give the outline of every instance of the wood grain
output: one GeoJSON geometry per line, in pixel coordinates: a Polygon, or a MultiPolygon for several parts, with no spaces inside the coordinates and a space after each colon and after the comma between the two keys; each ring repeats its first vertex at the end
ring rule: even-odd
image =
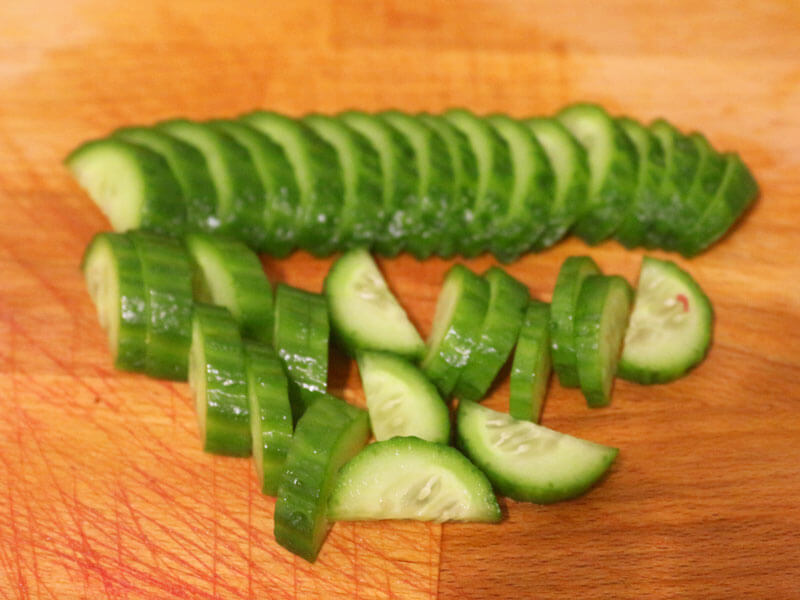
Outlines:
{"type": "MultiPolygon", "coordinates": [[[[800,290],[798,200],[800,196],[800,2],[701,2],[444,0],[421,3],[358,0],[273,2],[43,1],[4,3],[0,10],[0,394],[0,598],[600,598],[800,598],[800,290]],[[663,115],[684,129],[701,129],[718,148],[737,150],[752,167],[762,187],[761,199],[735,232],[703,256],[681,263],[700,281],[713,300],[717,316],[714,347],[703,365],[679,383],[645,388],[619,382],[611,408],[589,411],[578,392],[551,385],[543,422],[557,429],[621,447],[621,457],[603,484],[582,499],[546,508],[508,502],[502,525],[349,524],[336,526],[317,564],[309,566],[276,546],[271,531],[273,500],[259,496],[249,461],[210,457],[200,452],[187,387],[114,372],[77,266],[85,243],[108,225],[60,164],[75,144],[127,123],[146,123],[176,115],[207,119],[265,106],[295,114],[348,108],[438,110],[455,105],[519,115],[548,113],[573,100],[591,100],[643,120],[663,115]]],[[[570,254],[590,253],[606,271],[635,278],[642,253],[608,243],[593,249],[571,239],[540,255],[526,257],[509,267],[538,297],[548,301],[560,262],[570,254]]],[[[380,262],[422,333],[429,330],[439,283],[450,262],[434,259],[421,263],[404,256],[380,262]]],[[[318,290],[330,262],[299,254],[285,261],[264,260],[271,278],[318,290]]],[[[337,359],[331,385],[355,404],[364,401],[355,372],[346,360],[337,359]]],[[[487,403],[497,409],[507,406],[507,385],[499,385],[487,403]]],[[[494,263],[484,256],[467,263],[478,270],[494,263]]]]}

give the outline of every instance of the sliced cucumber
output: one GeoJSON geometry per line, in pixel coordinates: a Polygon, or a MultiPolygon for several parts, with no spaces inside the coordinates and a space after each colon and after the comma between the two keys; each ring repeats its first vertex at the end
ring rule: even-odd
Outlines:
{"type": "Polygon", "coordinates": [[[244,340],[244,347],[252,444],[254,462],[262,493],[272,496],[276,495],[287,453],[292,440],[293,432],[292,415],[288,392],[288,382],[278,358],[271,347],[255,342],[244,340]]]}
{"type": "Polygon", "coordinates": [[[584,212],[575,225],[574,232],[591,245],[597,244],[614,234],[621,223],[636,193],[637,173],[637,157],[635,148],[616,122],[600,106],[588,104],[577,104],[567,107],[558,113],[557,118],[574,135],[587,151],[590,169],[589,198],[584,212]]]}
{"type": "Polygon", "coordinates": [[[691,275],[672,262],[645,256],[642,262],[633,309],[624,342],[618,373],[621,378],[645,384],[669,382],[680,377],[702,360],[710,345],[713,321],[713,311],[709,299],[691,275]]]}
{"type": "Polygon", "coordinates": [[[390,290],[370,254],[365,249],[353,249],[341,256],[332,266],[325,280],[324,293],[327,299],[331,322],[338,338],[350,355],[359,350],[383,350],[413,359],[421,357],[425,351],[425,344],[414,326],[390,290]]]}
{"type": "Polygon", "coordinates": [[[140,228],[165,232],[181,232],[185,226],[186,210],[180,187],[166,161],[159,155],[145,148],[119,139],[110,138],[85,143],[72,152],[65,160],[65,164],[80,185],[107,218],[115,231],[121,232],[140,228]]]}
{"type": "Polygon", "coordinates": [[[125,127],[114,132],[114,137],[125,141],[143,146],[164,158],[180,186],[186,209],[186,223],[188,231],[211,231],[217,228],[219,224],[216,214],[217,207],[216,192],[203,155],[192,146],[178,139],[149,127],[125,127]]]}
{"type": "Polygon", "coordinates": [[[484,276],[489,285],[489,299],[486,311],[478,337],[453,391],[454,395],[461,399],[476,400],[483,398],[493,381],[511,353],[518,336],[529,300],[529,292],[527,287],[498,267],[491,267],[484,276]]]}
{"type": "Polygon", "coordinates": [[[323,296],[302,290],[280,283],[276,288],[275,301],[275,319],[274,346],[290,379],[290,396],[295,422],[312,403],[327,389],[329,336],[330,330],[327,306],[323,296]]]}
{"type": "Polygon", "coordinates": [[[128,233],[137,251],[142,270],[148,318],[147,322],[145,372],[152,377],[185,381],[188,375],[188,358],[192,335],[192,270],[188,253],[181,243],[172,238],[141,231],[128,233]]]}
{"type": "Polygon", "coordinates": [[[85,250],[81,265],[90,296],[95,306],[100,325],[106,332],[115,367],[123,370],[140,372],[145,370],[146,337],[148,314],[140,261],[135,246],[127,235],[104,232],[95,235],[85,250]]]}
{"type": "Polygon", "coordinates": [[[279,544],[310,562],[315,560],[330,526],[327,514],[327,504],[339,469],[363,447],[366,442],[369,432],[367,413],[336,398],[324,394],[313,404],[298,422],[293,440],[289,449],[279,487],[274,516],[274,536],[279,544]]]}
{"type": "Polygon", "coordinates": [[[189,354],[189,382],[195,401],[197,418],[204,451],[212,453],[233,456],[250,456],[252,445],[245,358],[237,323],[226,308],[198,303],[194,307],[192,327],[191,350],[189,354]]]}
{"type": "Polygon", "coordinates": [[[542,405],[546,392],[551,370],[550,341],[549,329],[550,309],[548,304],[533,300],[528,305],[517,342],[511,369],[509,399],[509,414],[516,419],[532,421],[538,423],[540,419],[542,405]]]}
{"type": "Polygon", "coordinates": [[[399,436],[413,436],[430,441],[448,444],[450,437],[449,411],[435,387],[417,367],[400,357],[380,352],[359,352],[358,357],[359,371],[364,391],[372,429],[376,439],[380,441],[399,436]]]}
{"type": "Polygon", "coordinates": [[[575,327],[575,314],[582,283],[587,276],[600,273],[600,269],[589,256],[574,256],[566,259],[560,269],[552,296],[550,312],[550,339],[553,368],[557,374],[561,385],[565,387],[575,387],[579,385],[574,335],[575,327]]]}
{"type": "Polygon", "coordinates": [[[271,345],[274,326],[272,289],[257,255],[241,242],[209,234],[188,234],[186,238],[186,244],[194,264],[194,281],[195,297],[204,302],[225,306],[239,323],[243,336],[271,345]]]}
{"type": "Polygon", "coordinates": [[[584,493],[602,477],[618,455],[619,450],[557,432],[526,420],[519,420],[469,401],[460,403],[457,418],[458,440],[467,455],[485,473],[498,491],[515,500],[546,504],[574,498],[584,493]]]}
{"type": "Polygon", "coordinates": [[[356,130],[351,128],[335,117],[313,114],[305,117],[302,121],[313,130],[336,150],[338,161],[342,174],[344,189],[344,201],[339,218],[339,230],[342,247],[368,247],[381,232],[383,225],[382,195],[380,163],[377,153],[366,139],[356,130]]]}
{"type": "Polygon", "coordinates": [[[623,341],[626,331],[634,293],[626,280],[618,276],[590,275],[583,281],[575,313],[575,341],[578,376],[581,390],[590,407],[606,406],[611,401],[611,392],[623,341]]]}
{"type": "Polygon", "coordinates": [[[329,501],[329,518],[336,521],[352,521],[398,519],[425,521],[497,522],[503,517],[490,483],[485,475],[454,448],[413,437],[400,437],[370,444],[342,468],[329,501]]]}
{"type": "Polygon", "coordinates": [[[447,273],[437,301],[431,332],[427,341],[426,353],[421,362],[421,368],[428,378],[436,385],[443,397],[448,398],[452,392],[478,340],[487,309],[489,298],[489,287],[488,282],[460,264],[455,264],[447,273]]]}

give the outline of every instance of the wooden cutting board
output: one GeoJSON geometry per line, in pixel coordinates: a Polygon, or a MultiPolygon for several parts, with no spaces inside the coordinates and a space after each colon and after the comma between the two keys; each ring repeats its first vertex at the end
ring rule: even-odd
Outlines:
{"type": "MultiPolygon", "coordinates": [[[[2,3],[0,16],[0,598],[265,598],[800,598],[800,136],[800,2],[593,2],[348,0],[273,2],[46,0],[2,3]],[[547,507],[506,503],[506,521],[496,526],[389,523],[337,525],[313,567],[277,547],[272,536],[273,500],[259,495],[250,461],[211,457],[200,451],[187,387],[115,372],[77,267],[84,245],[108,224],[60,164],[66,153],[84,139],[105,135],[115,127],[181,115],[197,119],[234,115],[261,106],[296,114],[351,108],[437,111],[455,105],[516,115],[547,114],[574,100],[590,100],[645,121],[663,115],[685,130],[701,129],[718,148],[740,151],[762,186],[761,199],[729,237],[696,260],[678,260],[707,290],[717,313],[714,347],[703,365],[679,383],[648,387],[617,383],[612,407],[589,411],[579,393],[552,383],[543,421],[552,428],[621,447],[621,457],[604,483],[580,500],[547,507]]],[[[611,242],[592,248],[571,240],[508,266],[540,299],[549,300],[558,267],[569,254],[589,253],[604,269],[635,280],[642,254],[611,242]]],[[[428,332],[441,279],[450,261],[381,260],[389,280],[422,332],[428,332]]],[[[318,291],[330,262],[299,254],[285,261],[265,260],[270,277],[318,291]]],[[[331,387],[351,402],[364,402],[354,369],[339,357],[333,364],[331,387]]],[[[496,388],[487,405],[507,407],[507,384],[496,388]]],[[[494,263],[486,257],[466,263],[477,270],[494,263]]]]}

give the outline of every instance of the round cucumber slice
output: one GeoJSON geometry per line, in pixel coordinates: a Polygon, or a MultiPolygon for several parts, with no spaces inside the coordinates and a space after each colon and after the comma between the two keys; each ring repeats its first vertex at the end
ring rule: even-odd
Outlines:
{"type": "Polygon", "coordinates": [[[529,303],[519,335],[512,365],[509,396],[509,413],[514,418],[538,422],[551,371],[551,362],[549,336],[549,322],[550,308],[548,304],[534,300],[529,303]]]}
{"type": "Polygon", "coordinates": [[[618,368],[618,375],[624,379],[644,384],[669,382],[680,377],[702,360],[708,349],[712,336],[713,310],[709,299],[691,275],[672,262],[644,256],[639,277],[638,286],[618,368]]]}
{"type": "Polygon", "coordinates": [[[576,497],[584,493],[600,479],[618,455],[618,449],[602,445],[557,432],[528,421],[519,420],[472,402],[460,402],[457,417],[458,441],[468,456],[488,477],[497,490],[515,500],[547,504],[576,497]]]}
{"type": "Polygon", "coordinates": [[[364,352],[358,354],[358,364],[373,432],[377,440],[381,441],[394,437],[413,436],[430,441],[446,444],[450,441],[449,411],[435,387],[418,368],[400,357],[378,352],[364,352]]]}
{"type": "Polygon", "coordinates": [[[481,472],[454,448],[413,437],[402,437],[371,444],[343,467],[329,501],[329,519],[343,521],[401,519],[442,522],[450,521],[498,522],[502,515],[489,482],[481,472]]]}

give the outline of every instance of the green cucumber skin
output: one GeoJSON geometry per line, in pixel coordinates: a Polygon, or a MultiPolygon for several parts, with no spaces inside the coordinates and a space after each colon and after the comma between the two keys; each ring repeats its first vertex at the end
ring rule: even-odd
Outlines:
{"type": "Polygon", "coordinates": [[[543,402],[551,372],[550,339],[549,331],[550,305],[533,299],[528,305],[520,331],[511,368],[509,398],[509,415],[516,419],[539,422],[543,402]]]}
{"type": "MultiPolygon", "coordinates": [[[[135,165],[138,177],[143,180],[143,195],[138,213],[133,222],[127,223],[115,222],[112,216],[102,211],[111,223],[113,230],[121,232],[136,229],[142,229],[160,233],[180,233],[186,228],[186,207],[184,203],[181,189],[167,162],[160,155],[145,148],[119,139],[109,138],[85,142],[68,155],[64,162],[73,175],[82,185],[78,171],[82,162],[91,158],[92,153],[113,151],[124,156],[135,165]]],[[[91,198],[99,206],[97,199],[91,198]]]]}
{"type": "Polygon", "coordinates": [[[327,504],[339,469],[365,445],[369,434],[368,418],[367,413],[331,396],[322,395],[306,412],[297,424],[293,440],[289,448],[279,485],[274,517],[274,538],[280,545],[309,562],[315,561],[330,525],[327,518],[327,504]]]}
{"type": "Polygon", "coordinates": [[[299,192],[293,171],[282,148],[263,133],[243,123],[230,120],[215,120],[208,123],[215,129],[226,134],[248,150],[265,194],[264,209],[262,219],[265,235],[260,238],[260,245],[257,249],[279,258],[287,257],[295,248],[296,217],[300,201],[299,192]]]}
{"type": "Polygon", "coordinates": [[[618,276],[590,275],[582,283],[575,316],[575,330],[574,334],[580,387],[589,407],[600,407],[608,405],[611,399],[610,394],[617,367],[626,325],[633,299],[633,290],[624,278],[618,276]],[[626,307],[625,325],[621,332],[610,332],[614,340],[611,350],[613,356],[602,357],[599,352],[602,340],[607,303],[615,299],[611,296],[623,294],[623,303],[626,307]]]}
{"type": "Polygon", "coordinates": [[[483,398],[500,370],[510,355],[518,336],[530,297],[528,288],[498,267],[491,267],[484,276],[489,285],[489,301],[480,333],[452,393],[460,399],[475,400],[483,398]]]}
{"type": "Polygon", "coordinates": [[[203,363],[200,367],[205,378],[206,397],[196,399],[198,411],[205,409],[205,435],[203,451],[210,453],[228,456],[243,457],[250,456],[252,451],[252,438],[249,421],[250,417],[245,357],[237,324],[228,310],[222,307],[197,303],[194,310],[194,325],[201,333],[203,363]]]}
{"type": "Polygon", "coordinates": [[[576,359],[574,333],[575,322],[574,318],[581,286],[583,279],[589,275],[600,273],[600,269],[594,261],[588,256],[576,256],[567,258],[560,269],[553,294],[551,305],[550,334],[552,363],[560,382],[563,387],[579,387],[576,359]]]}

